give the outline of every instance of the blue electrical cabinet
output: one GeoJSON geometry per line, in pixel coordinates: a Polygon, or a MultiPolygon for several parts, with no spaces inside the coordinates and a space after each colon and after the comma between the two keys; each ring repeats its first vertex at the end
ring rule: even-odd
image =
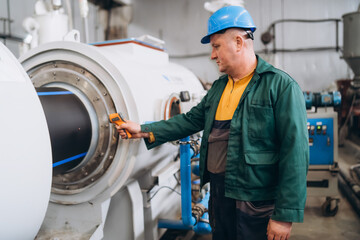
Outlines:
{"type": "Polygon", "coordinates": [[[307,124],[309,136],[310,160],[310,165],[334,165],[334,123],[333,118],[311,118],[313,119],[308,119],[307,124]]]}
{"type": "Polygon", "coordinates": [[[310,152],[309,169],[307,177],[307,195],[313,197],[326,197],[326,199],[322,206],[322,212],[324,216],[333,216],[337,213],[338,209],[339,194],[338,189],[337,177],[339,169],[338,166],[338,137],[337,114],[331,107],[318,107],[315,112],[308,111],[307,116],[307,124],[309,136],[309,148],[310,152]]]}
{"type": "Polygon", "coordinates": [[[307,125],[309,137],[309,153],[310,151],[309,165],[307,177],[307,196],[314,197],[327,197],[321,208],[324,216],[332,216],[336,215],[338,208],[339,197],[337,176],[339,171],[338,162],[338,117],[337,112],[334,111],[334,108],[339,106],[341,102],[341,97],[340,92],[322,92],[320,93],[304,92],[305,103],[307,110],[307,125]]]}

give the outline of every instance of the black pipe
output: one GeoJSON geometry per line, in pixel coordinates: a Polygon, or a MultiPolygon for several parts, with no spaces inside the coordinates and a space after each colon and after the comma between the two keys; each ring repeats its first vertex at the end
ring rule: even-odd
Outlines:
{"type": "Polygon", "coordinates": [[[265,33],[268,34],[272,31],[273,48],[272,51],[273,53],[280,52],[291,52],[308,51],[329,50],[335,49],[336,51],[340,50],[338,37],[338,25],[341,20],[342,19],[330,18],[328,19],[312,19],[314,20],[306,19],[282,19],[272,22],[265,33]],[[277,49],[276,46],[276,35],[275,26],[280,23],[285,23],[288,22],[292,22],[309,23],[330,22],[335,22],[335,27],[336,37],[335,35],[336,46],[334,47],[320,47],[308,48],[288,49],[277,49]]]}
{"type": "Polygon", "coordinates": [[[11,24],[10,9],[10,0],[7,0],[7,10],[8,24],[8,33],[11,37],[11,24]]]}
{"type": "Polygon", "coordinates": [[[61,174],[65,173],[78,166],[86,155],[90,146],[92,134],[91,122],[89,114],[81,100],[76,95],[71,92],[61,88],[36,88],[40,100],[46,116],[52,147],[53,165],[53,175],[61,174]]]}
{"type": "Polygon", "coordinates": [[[339,188],[346,197],[357,213],[360,217],[360,200],[356,194],[353,190],[352,182],[351,177],[347,176],[347,174],[342,171],[344,170],[340,170],[340,174],[338,176],[338,182],[339,188]]]}
{"type": "Polygon", "coordinates": [[[4,40],[8,39],[9,40],[20,42],[22,42],[25,40],[21,37],[15,36],[14,35],[4,34],[0,33],[0,38],[4,39],[4,40]]]}
{"type": "Polygon", "coordinates": [[[336,34],[335,32],[336,36],[335,35],[336,39],[336,51],[339,51],[340,50],[339,43],[339,37],[338,39],[339,31],[339,21],[341,20],[337,20],[336,23],[336,34]]]}
{"type": "Polygon", "coordinates": [[[326,19],[282,19],[274,21],[271,23],[269,29],[274,25],[279,24],[277,23],[290,22],[295,22],[310,23],[327,22],[334,22],[341,21],[341,19],[333,18],[330,18],[326,19]]]}

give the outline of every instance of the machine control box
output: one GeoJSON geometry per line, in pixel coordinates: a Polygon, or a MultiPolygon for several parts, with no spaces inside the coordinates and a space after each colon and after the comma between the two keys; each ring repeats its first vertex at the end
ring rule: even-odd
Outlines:
{"type": "Polygon", "coordinates": [[[332,165],[334,162],[334,137],[333,118],[308,118],[307,123],[309,137],[310,159],[310,165],[332,165]]]}

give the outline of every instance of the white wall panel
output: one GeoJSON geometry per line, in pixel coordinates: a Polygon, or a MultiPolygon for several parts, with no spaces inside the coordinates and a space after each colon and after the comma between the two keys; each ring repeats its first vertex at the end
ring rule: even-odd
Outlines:
{"type": "MultiPolygon", "coordinates": [[[[173,61],[184,65],[190,69],[201,79],[208,82],[212,82],[217,79],[219,75],[216,65],[210,60],[210,45],[201,45],[200,40],[207,30],[207,20],[210,15],[202,6],[207,0],[154,0],[150,1],[142,0],[133,0],[133,19],[128,28],[128,37],[135,37],[147,34],[163,39],[166,43],[166,48],[173,61]]],[[[340,18],[343,14],[357,10],[360,0],[305,0],[301,1],[295,0],[246,0],[245,6],[251,14],[257,27],[255,34],[255,50],[261,52],[265,47],[260,40],[261,34],[266,31],[270,24],[274,21],[282,19],[313,19],[340,18]]],[[[278,53],[274,56],[263,56],[268,59],[272,59],[271,63],[287,72],[296,79],[304,90],[314,90],[318,91],[325,88],[337,79],[352,77],[352,73],[341,58],[341,53],[334,50],[288,53],[278,53]],[[312,80],[316,78],[316,83],[312,80]]],[[[276,47],[289,49],[302,48],[335,46],[335,30],[334,23],[327,22],[325,23],[282,23],[276,25],[276,47]]],[[[24,35],[21,25],[24,17],[32,15],[35,0],[11,0],[11,16],[14,20],[12,31],[15,35],[24,35]],[[14,6],[23,6],[18,9],[14,6]]],[[[90,34],[90,41],[102,41],[104,36],[103,31],[96,21],[96,7],[90,4],[89,22],[90,34]]],[[[74,26],[81,30],[81,21],[78,11],[77,1],[73,0],[72,4],[75,15],[74,26]]],[[[0,0],[0,17],[6,17],[6,0],[0,0]]],[[[7,46],[17,55],[17,44],[8,41],[7,46]]],[[[342,47],[342,23],[339,23],[339,43],[342,47]]],[[[267,47],[272,48],[272,43],[267,47]]]]}

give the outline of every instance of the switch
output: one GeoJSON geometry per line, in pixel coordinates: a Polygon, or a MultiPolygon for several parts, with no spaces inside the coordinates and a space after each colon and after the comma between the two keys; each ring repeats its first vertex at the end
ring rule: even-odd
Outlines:
{"type": "Polygon", "coordinates": [[[181,90],[180,95],[181,102],[186,102],[190,101],[190,95],[189,91],[182,91],[181,90]]]}
{"type": "Polygon", "coordinates": [[[310,137],[309,140],[309,146],[313,146],[313,143],[314,139],[310,137]]]}
{"type": "Polygon", "coordinates": [[[323,125],[322,128],[322,134],[325,135],[326,135],[327,125],[323,125]]]}
{"type": "Polygon", "coordinates": [[[310,127],[310,134],[313,135],[314,135],[315,126],[313,125],[311,126],[310,127]]]}
{"type": "Polygon", "coordinates": [[[322,130],[322,126],[321,125],[317,125],[316,129],[316,133],[319,134],[321,134],[322,130]]]}

